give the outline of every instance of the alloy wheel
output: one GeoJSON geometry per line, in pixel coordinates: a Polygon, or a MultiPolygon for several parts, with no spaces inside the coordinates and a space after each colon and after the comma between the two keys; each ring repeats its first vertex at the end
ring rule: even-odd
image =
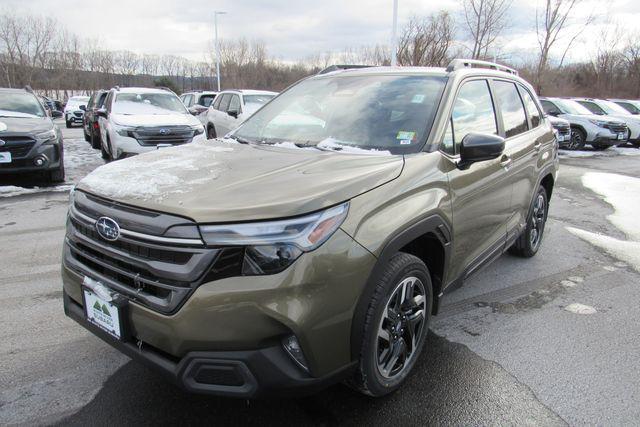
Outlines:
{"type": "Polygon", "coordinates": [[[546,214],[546,203],[543,194],[538,194],[536,201],[534,205],[531,220],[530,243],[532,248],[536,248],[540,242],[544,226],[546,214]]]}
{"type": "Polygon", "coordinates": [[[403,279],[396,287],[387,301],[384,313],[379,325],[376,349],[376,357],[378,372],[385,378],[390,379],[396,377],[402,373],[414,356],[419,345],[426,319],[426,294],[423,282],[416,277],[411,276],[403,279]]]}
{"type": "Polygon", "coordinates": [[[568,147],[571,150],[575,150],[581,148],[584,144],[583,137],[582,133],[578,130],[573,129],[571,130],[571,134],[570,141],[568,147]]]}

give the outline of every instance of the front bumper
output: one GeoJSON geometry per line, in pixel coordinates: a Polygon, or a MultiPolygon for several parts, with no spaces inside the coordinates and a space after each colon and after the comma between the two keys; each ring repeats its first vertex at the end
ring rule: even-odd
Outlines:
{"type": "MultiPolygon", "coordinates": [[[[114,132],[110,137],[115,150],[115,158],[127,157],[134,155],[141,154],[146,152],[155,151],[163,148],[153,145],[146,146],[141,144],[134,138],[120,135],[114,132]]],[[[204,134],[194,136],[190,142],[202,142],[207,140],[204,134]]]]}
{"type": "Polygon", "coordinates": [[[76,114],[70,113],[66,113],[65,115],[65,119],[70,122],[73,123],[77,123],[82,124],[84,120],[84,116],[83,115],[79,116],[74,115],[76,114]]]}
{"type": "Polygon", "coordinates": [[[355,364],[351,364],[339,370],[321,378],[312,377],[298,367],[284,352],[281,347],[276,345],[259,349],[243,351],[197,351],[189,352],[179,359],[173,358],[154,348],[143,344],[139,346],[137,342],[126,342],[118,341],[85,319],[83,308],[64,292],[63,297],[65,314],[107,343],[131,358],[144,364],[162,374],[173,383],[190,392],[242,398],[253,398],[277,395],[284,396],[298,396],[302,393],[313,393],[342,380],[350,374],[355,364]]]}
{"type": "Polygon", "coordinates": [[[306,389],[313,390],[333,382],[353,365],[350,337],[354,310],[376,258],[344,232],[339,230],[316,251],[303,255],[285,271],[274,275],[231,277],[203,284],[197,287],[177,312],[166,315],[130,301],[126,316],[131,338],[129,343],[119,343],[87,324],[83,316],[81,287],[83,276],[68,268],[64,259],[62,271],[64,290],[69,299],[65,304],[66,313],[131,357],[140,358],[158,368],[187,390],[243,397],[255,397],[274,389],[291,390],[306,389]],[[204,366],[219,363],[219,358],[236,365],[236,374],[243,377],[242,387],[232,390],[208,384],[204,386],[194,379],[197,375],[190,366],[195,359],[206,358],[204,366]],[[281,339],[292,334],[297,337],[308,364],[309,373],[298,367],[281,347],[281,339]],[[147,351],[139,352],[136,345],[139,341],[147,351]]]}
{"type": "Polygon", "coordinates": [[[0,163],[0,174],[7,174],[44,172],[58,169],[63,159],[62,146],[58,143],[53,144],[37,144],[33,146],[25,156],[13,158],[11,163],[0,163]],[[34,160],[38,157],[46,159],[45,163],[40,166],[36,166],[34,160]]]}

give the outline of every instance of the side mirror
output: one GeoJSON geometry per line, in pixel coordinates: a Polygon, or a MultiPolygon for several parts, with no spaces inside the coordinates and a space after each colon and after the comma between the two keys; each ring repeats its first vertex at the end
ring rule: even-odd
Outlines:
{"type": "Polygon", "coordinates": [[[95,111],[95,115],[99,117],[103,117],[106,118],[107,116],[107,111],[105,108],[101,108],[95,111]]]}
{"type": "Polygon", "coordinates": [[[548,115],[555,117],[558,117],[561,113],[558,111],[551,111],[547,113],[549,114],[548,115]]]}
{"type": "Polygon", "coordinates": [[[457,165],[459,169],[467,169],[472,163],[494,159],[498,157],[503,153],[505,146],[504,138],[499,136],[490,134],[470,133],[463,138],[460,149],[460,160],[457,165]]]}
{"type": "Polygon", "coordinates": [[[196,104],[188,109],[188,110],[192,115],[196,116],[202,113],[207,110],[207,107],[201,106],[203,105],[196,104]]]}
{"type": "Polygon", "coordinates": [[[86,105],[80,105],[79,108],[80,110],[85,111],[87,110],[86,105]]]}
{"type": "Polygon", "coordinates": [[[230,110],[226,112],[229,114],[227,115],[237,118],[239,114],[239,111],[237,110],[230,110]]]}

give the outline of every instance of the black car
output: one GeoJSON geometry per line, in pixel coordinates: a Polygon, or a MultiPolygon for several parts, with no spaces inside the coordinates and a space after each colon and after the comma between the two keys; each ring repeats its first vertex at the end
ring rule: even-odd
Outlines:
{"type": "Polygon", "coordinates": [[[49,182],[60,182],[64,180],[63,143],[62,134],[47,113],[35,94],[29,90],[0,88],[0,175],[13,174],[44,174],[49,182]]]}
{"type": "Polygon", "coordinates": [[[104,90],[98,90],[92,94],[86,106],[83,121],[83,125],[84,137],[87,142],[91,143],[92,148],[96,149],[100,149],[101,143],[100,131],[98,118],[96,111],[103,107],[108,91],[104,90]]]}
{"type": "Polygon", "coordinates": [[[60,102],[52,99],[46,96],[39,96],[39,97],[45,108],[50,114],[51,118],[59,118],[63,116],[62,107],[60,102]]]}

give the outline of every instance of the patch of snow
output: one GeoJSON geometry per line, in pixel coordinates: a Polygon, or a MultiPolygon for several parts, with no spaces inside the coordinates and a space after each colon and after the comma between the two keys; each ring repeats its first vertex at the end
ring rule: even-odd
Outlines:
{"type": "MultiPolygon", "coordinates": [[[[591,244],[604,250],[610,255],[625,262],[630,265],[640,273],[640,242],[619,240],[612,237],[572,227],[566,227],[568,231],[591,244]]],[[[604,268],[610,271],[616,270],[614,266],[610,269],[604,268]]]]}
{"type": "Polygon", "coordinates": [[[569,280],[576,283],[581,283],[585,280],[582,277],[578,276],[571,276],[567,278],[569,280]]]}
{"type": "Polygon", "coordinates": [[[50,187],[39,187],[27,188],[9,185],[10,186],[0,186],[0,198],[11,197],[20,195],[37,193],[48,192],[67,192],[71,190],[74,186],[70,184],[65,185],[61,185],[50,187]]]}
{"type": "Polygon", "coordinates": [[[585,150],[583,151],[559,150],[559,156],[569,158],[578,158],[601,157],[613,157],[618,155],[633,156],[640,156],[640,149],[636,148],[626,147],[619,147],[615,146],[608,149],[599,151],[594,150],[590,151],[585,150]]]}
{"type": "Polygon", "coordinates": [[[570,280],[563,280],[559,283],[563,286],[571,288],[577,286],[577,283],[574,282],[570,280]]]}
{"type": "Polygon", "coordinates": [[[217,178],[222,171],[224,167],[216,158],[216,154],[233,151],[233,148],[203,142],[162,149],[156,152],[149,153],[110,163],[97,169],[82,180],[80,185],[88,186],[90,190],[106,197],[118,199],[128,198],[159,201],[171,194],[188,192],[194,185],[207,185],[217,178]],[[209,173],[202,175],[205,170],[209,173]]]}
{"type": "Polygon", "coordinates": [[[337,151],[343,153],[353,154],[376,155],[391,155],[390,151],[384,150],[370,149],[366,149],[344,144],[337,140],[333,138],[326,138],[317,144],[317,147],[323,149],[328,149],[333,151],[337,151]]]}
{"type": "Polygon", "coordinates": [[[564,308],[566,311],[571,312],[577,314],[585,315],[589,315],[597,313],[597,310],[593,307],[579,303],[572,303],[564,308]]]}
{"type": "Polygon", "coordinates": [[[604,200],[614,208],[615,212],[607,217],[613,224],[630,238],[640,242],[640,227],[638,227],[637,215],[640,210],[640,179],[617,174],[594,172],[587,172],[582,178],[583,185],[598,194],[604,197],[604,200]]]}

